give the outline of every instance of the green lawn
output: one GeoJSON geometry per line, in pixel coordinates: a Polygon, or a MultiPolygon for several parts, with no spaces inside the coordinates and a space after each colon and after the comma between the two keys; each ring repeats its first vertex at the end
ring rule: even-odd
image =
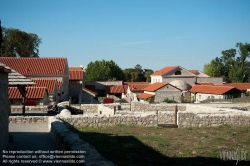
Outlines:
{"type": "MultiPolygon", "coordinates": [[[[117,165],[175,165],[232,165],[236,165],[236,161],[224,161],[220,159],[220,151],[227,150],[225,151],[247,150],[247,160],[250,160],[250,127],[236,127],[225,125],[218,127],[186,128],[186,129],[151,127],[140,127],[119,125],[112,127],[87,127],[72,129],[74,132],[78,132],[81,138],[95,147],[100,154],[117,165]]],[[[249,161],[238,161],[237,165],[250,165],[249,161]]]]}

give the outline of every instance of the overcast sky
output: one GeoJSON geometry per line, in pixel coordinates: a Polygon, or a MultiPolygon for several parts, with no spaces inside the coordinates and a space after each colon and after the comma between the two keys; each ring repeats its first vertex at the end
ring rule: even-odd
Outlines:
{"type": "Polygon", "coordinates": [[[9,28],[16,28],[26,32],[37,34],[42,39],[42,43],[39,48],[40,52],[40,57],[67,57],[69,66],[77,66],[82,65],[86,66],[89,62],[97,60],[112,60],[122,68],[133,68],[136,64],[140,64],[143,68],[157,70],[167,66],[179,65],[187,69],[197,69],[202,71],[205,63],[208,63],[217,56],[221,56],[221,51],[235,47],[237,42],[250,43],[250,0],[139,0],[30,0],[2,0],[0,6],[0,18],[2,22],[2,26],[9,28]]]}

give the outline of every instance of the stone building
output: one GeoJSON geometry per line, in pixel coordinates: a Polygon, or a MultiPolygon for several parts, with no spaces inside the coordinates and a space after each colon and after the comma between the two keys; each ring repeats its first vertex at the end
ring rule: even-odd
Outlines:
{"type": "Polygon", "coordinates": [[[84,86],[84,72],[82,67],[69,67],[69,95],[71,98],[71,103],[76,103],[74,104],[82,103],[83,93],[82,87],[84,86]]]}
{"type": "Polygon", "coordinates": [[[10,109],[8,103],[8,86],[14,86],[18,87],[20,91],[23,91],[26,85],[32,85],[36,84],[34,83],[25,77],[18,73],[16,71],[1,63],[0,64],[0,111],[0,133],[1,131],[0,138],[0,163],[2,160],[2,152],[7,148],[8,144],[9,137],[8,133],[9,123],[8,115],[10,114],[10,109]]]}
{"type": "MultiPolygon", "coordinates": [[[[48,89],[47,91],[46,87],[37,87],[29,86],[31,87],[26,87],[25,89],[27,92],[26,96],[26,100],[25,105],[31,105],[35,106],[38,105],[46,105],[50,102],[49,98],[48,89]]],[[[10,101],[11,105],[21,105],[22,103],[22,96],[20,92],[17,87],[9,87],[8,90],[8,97],[10,101]]]]}
{"type": "Polygon", "coordinates": [[[49,96],[48,97],[48,102],[51,102],[55,101],[57,103],[61,101],[61,96],[59,82],[57,79],[43,79],[37,78],[33,78],[30,80],[37,84],[32,86],[37,87],[44,87],[46,90],[49,96]]]}
{"type": "Polygon", "coordinates": [[[220,99],[227,99],[236,98],[241,96],[241,91],[234,87],[230,86],[225,86],[203,85],[195,85],[188,91],[191,92],[191,98],[196,102],[205,101],[203,100],[220,99]]]}
{"type": "Polygon", "coordinates": [[[149,85],[145,88],[144,89],[144,93],[143,93],[139,95],[138,94],[138,98],[142,100],[146,100],[150,98],[151,98],[153,102],[163,102],[164,99],[167,99],[177,101],[179,102],[180,101],[183,94],[182,95],[182,90],[168,83],[162,83],[158,82],[149,85]]]}
{"type": "Polygon", "coordinates": [[[184,81],[191,86],[195,85],[196,83],[203,82],[210,82],[214,84],[222,84],[223,82],[223,81],[222,77],[210,77],[207,75],[197,70],[187,70],[180,66],[168,66],[162,69],[161,69],[150,75],[151,79],[151,83],[160,82],[165,82],[169,83],[176,80],[180,80],[184,81]]]}
{"type": "Polygon", "coordinates": [[[27,77],[34,79],[34,78],[39,79],[55,79],[59,82],[61,82],[61,86],[60,97],[61,101],[69,100],[69,72],[68,63],[66,58],[25,58],[5,57],[0,57],[0,62],[8,66],[24,76],[27,77]]]}

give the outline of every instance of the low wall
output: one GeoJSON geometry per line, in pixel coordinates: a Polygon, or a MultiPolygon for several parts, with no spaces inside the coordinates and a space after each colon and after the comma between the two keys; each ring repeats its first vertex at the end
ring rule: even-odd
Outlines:
{"type": "Polygon", "coordinates": [[[50,116],[9,116],[9,123],[48,123],[48,120],[50,116]]]}
{"type": "Polygon", "coordinates": [[[94,166],[92,165],[99,166],[104,166],[102,165],[109,166],[114,166],[114,164],[105,158],[100,155],[94,147],[90,145],[86,142],[79,138],[79,135],[68,130],[63,123],[59,120],[55,118],[52,118],[50,124],[51,124],[50,131],[51,134],[57,146],[60,150],[66,151],[70,150],[71,151],[78,151],[83,152],[79,154],[84,156],[85,157],[78,159],[82,161],[82,164],[76,163],[78,164],[69,164],[71,165],[75,165],[94,166]]]}
{"type": "MultiPolygon", "coordinates": [[[[151,104],[143,102],[132,102],[131,105],[131,111],[139,112],[143,112],[158,111],[175,111],[175,106],[177,109],[178,110],[186,110],[186,104],[171,104],[165,103],[155,104],[151,104]]],[[[124,110],[130,110],[130,103],[122,103],[121,105],[121,109],[124,110]]]]}
{"type": "Polygon", "coordinates": [[[158,124],[175,124],[175,111],[158,111],[158,124]]]}
{"type": "Polygon", "coordinates": [[[219,126],[225,124],[231,125],[234,126],[249,126],[250,124],[250,112],[248,111],[244,111],[231,109],[223,108],[214,108],[205,106],[195,105],[188,105],[186,106],[187,110],[185,111],[179,111],[177,117],[178,115],[178,119],[177,123],[179,128],[195,127],[210,126],[219,126]]]}
{"type": "MultiPolygon", "coordinates": [[[[47,112],[48,110],[47,105],[41,105],[43,106],[38,105],[40,106],[25,106],[25,112],[47,112]]],[[[11,112],[14,113],[22,113],[22,106],[11,105],[11,112]]]]}
{"type": "Polygon", "coordinates": [[[87,115],[72,115],[71,118],[67,118],[61,117],[58,115],[56,116],[59,118],[67,124],[70,125],[78,127],[81,126],[81,127],[90,126],[112,126],[122,124],[126,125],[145,126],[157,126],[158,120],[157,115],[158,114],[150,112],[152,113],[140,113],[125,115],[119,114],[107,116],[105,115],[92,115],[92,116],[85,114],[87,115]]]}

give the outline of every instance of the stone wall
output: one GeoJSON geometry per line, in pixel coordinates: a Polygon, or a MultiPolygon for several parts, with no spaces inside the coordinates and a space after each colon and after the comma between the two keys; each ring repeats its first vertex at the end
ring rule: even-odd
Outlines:
{"type": "Polygon", "coordinates": [[[163,100],[167,98],[171,100],[178,101],[180,101],[181,95],[181,91],[171,86],[167,85],[168,86],[165,86],[161,88],[155,92],[155,97],[154,101],[157,102],[163,102],[163,100]]]}
{"type": "MultiPolygon", "coordinates": [[[[175,111],[175,106],[177,109],[178,110],[186,110],[186,104],[170,104],[166,103],[156,104],[150,104],[146,102],[132,102],[131,105],[131,111],[141,112],[158,111],[175,111]]],[[[124,110],[130,110],[130,103],[125,103],[121,104],[121,109],[124,110]]]]}
{"type": "MultiPolygon", "coordinates": [[[[48,111],[47,105],[38,105],[36,106],[25,106],[25,111],[26,113],[31,112],[42,112],[44,113],[48,111]]],[[[22,106],[11,105],[11,113],[22,113],[22,106]]]]}
{"type": "Polygon", "coordinates": [[[186,106],[187,110],[185,111],[179,111],[178,114],[178,121],[177,123],[179,128],[195,127],[210,126],[219,126],[225,124],[236,126],[249,126],[250,124],[250,112],[248,111],[244,111],[225,108],[215,108],[197,105],[188,105],[186,106]]]}
{"type": "Polygon", "coordinates": [[[155,113],[143,113],[137,114],[139,113],[135,114],[124,114],[126,115],[119,114],[107,116],[105,115],[98,115],[94,116],[86,115],[72,115],[71,118],[66,118],[58,116],[57,117],[61,119],[67,125],[79,127],[92,126],[112,126],[121,124],[126,125],[145,126],[157,126],[158,122],[157,119],[157,114],[155,113]]]}
{"type": "Polygon", "coordinates": [[[65,150],[76,151],[81,151],[80,155],[84,155],[84,158],[79,159],[83,161],[83,164],[78,164],[80,163],[74,164],[68,164],[71,165],[75,165],[94,166],[92,165],[99,166],[104,166],[102,165],[109,166],[114,166],[114,164],[105,158],[100,155],[94,147],[85,142],[81,139],[80,139],[78,134],[72,132],[68,129],[65,126],[60,120],[56,119],[51,119],[51,123],[50,132],[56,144],[59,149],[65,151],[65,150]]]}
{"type": "Polygon", "coordinates": [[[48,123],[50,116],[9,116],[9,123],[48,123]]]}
{"type": "Polygon", "coordinates": [[[9,127],[8,118],[8,73],[6,73],[0,72],[0,133],[1,131],[0,138],[0,163],[2,163],[2,151],[8,147],[8,142],[9,138],[8,133],[8,125],[9,127]]]}
{"type": "Polygon", "coordinates": [[[175,111],[158,111],[158,124],[175,124],[175,111]]]}

